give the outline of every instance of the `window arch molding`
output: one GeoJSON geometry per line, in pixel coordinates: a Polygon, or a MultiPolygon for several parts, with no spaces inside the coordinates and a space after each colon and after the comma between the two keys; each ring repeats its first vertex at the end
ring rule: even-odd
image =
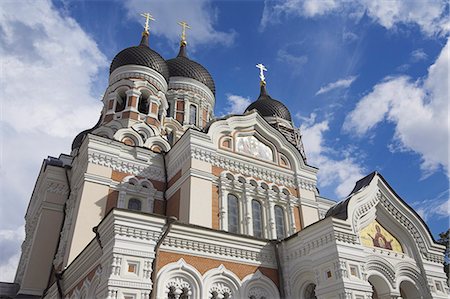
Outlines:
{"type": "MultiPolygon", "coordinates": [[[[244,298],[248,298],[255,293],[265,294],[266,299],[271,298],[276,299],[280,298],[279,292],[277,287],[273,281],[258,270],[255,273],[247,275],[242,281],[241,296],[244,298]]],[[[262,299],[257,296],[255,295],[256,299],[262,299]]]]}
{"type": "Polygon", "coordinates": [[[182,257],[179,261],[169,264],[160,269],[157,275],[157,298],[167,298],[169,291],[169,287],[174,287],[180,289],[186,287],[186,284],[188,284],[190,293],[189,298],[203,298],[200,296],[203,292],[202,277],[199,271],[192,266],[186,263],[182,257]]]}
{"type": "Polygon", "coordinates": [[[231,293],[231,298],[242,298],[242,294],[240,292],[241,280],[234,273],[227,269],[223,264],[218,267],[207,271],[203,276],[203,294],[200,298],[208,298],[211,294],[211,290],[213,289],[219,292],[222,291],[222,296],[224,291],[229,291],[225,289],[228,288],[231,293]]]}
{"type": "Polygon", "coordinates": [[[118,208],[129,209],[129,203],[133,198],[141,201],[141,211],[149,213],[153,212],[154,208],[154,202],[158,194],[156,189],[150,181],[146,179],[140,179],[134,176],[126,176],[122,181],[117,188],[119,192],[119,196],[117,206],[118,208]]]}

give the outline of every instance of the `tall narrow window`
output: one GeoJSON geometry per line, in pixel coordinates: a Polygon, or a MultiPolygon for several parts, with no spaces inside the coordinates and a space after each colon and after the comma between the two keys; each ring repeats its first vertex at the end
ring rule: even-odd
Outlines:
{"type": "Polygon", "coordinates": [[[135,198],[131,198],[128,202],[128,209],[133,210],[140,211],[141,209],[141,202],[140,200],[135,198]]]}
{"type": "Polygon", "coordinates": [[[168,106],[166,112],[166,116],[169,117],[171,116],[171,104],[172,103],[168,102],[168,106]]]}
{"type": "Polygon", "coordinates": [[[239,231],[239,215],[238,198],[234,195],[229,193],[228,198],[228,230],[229,232],[238,233],[239,231]]]}
{"type": "Polygon", "coordinates": [[[125,108],[127,97],[124,91],[120,92],[119,92],[117,97],[116,99],[116,103],[115,112],[120,112],[124,110],[125,108]]]}
{"type": "Polygon", "coordinates": [[[254,236],[262,238],[263,237],[262,230],[262,212],[261,203],[257,200],[252,200],[252,214],[253,226],[253,230],[254,236]]]}
{"type": "Polygon", "coordinates": [[[281,239],[285,237],[285,232],[284,213],[283,208],[279,206],[275,206],[275,219],[276,229],[277,239],[281,239]]]}
{"type": "Polygon", "coordinates": [[[191,124],[196,125],[197,115],[197,106],[191,104],[189,107],[189,124],[191,124]]]}
{"type": "Polygon", "coordinates": [[[140,113],[147,114],[149,113],[149,103],[148,98],[143,95],[142,94],[139,98],[138,110],[140,113]]]}

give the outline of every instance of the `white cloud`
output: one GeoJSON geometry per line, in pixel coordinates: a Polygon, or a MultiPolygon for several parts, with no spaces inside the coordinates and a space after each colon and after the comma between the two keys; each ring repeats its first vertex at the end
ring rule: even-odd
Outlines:
{"type": "Polygon", "coordinates": [[[425,60],[429,57],[428,56],[423,50],[424,49],[415,49],[411,54],[411,58],[413,62],[416,62],[420,61],[425,60]]]}
{"type": "Polygon", "coordinates": [[[446,190],[439,193],[435,198],[422,200],[413,202],[412,205],[419,215],[426,221],[434,217],[438,219],[443,218],[450,218],[450,204],[449,189],[446,190]]]}
{"type": "Polygon", "coordinates": [[[293,67],[297,68],[305,64],[308,60],[307,56],[303,55],[298,56],[290,53],[283,49],[281,49],[277,51],[277,60],[281,62],[284,62],[293,66],[293,67]]]}
{"type": "Polygon", "coordinates": [[[77,133],[95,124],[101,110],[101,105],[97,83],[99,71],[107,66],[106,59],[95,42],[78,24],[75,20],[58,12],[50,1],[21,1],[19,6],[16,1],[2,1],[0,13],[0,51],[2,66],[0,96],[2,100],[0,124],[0,206],[9,208],[0,209],[0,239],[0,252],[2,252],[2,262],[0,266],[1,280],[12,280],[18,259],[15,253],[20,253],[20,243],[17,239],[5,238],[5,230],[13,230],[23,224],[23,218],[42,160],[49,155],[57,155],[70,149],[70,143],[77,133]],[[10,248],[14,254],[4,255],[10,248]]]}
{"type": "Polygon", "coordinates": [[[317,92],[316,95],[318,95],[323,94],[336,89],[344,89],[350,87],[351,84],[355,81],[357,77],[355,76],[351,76],[346,78],[345,78],[337,80],[338,81],[333,82],[321,87],[317,92]]]}
{"type": "Polygon", "coordinates": [[[1,229],[0,232],[1,255],[0,266],[0,281],[5,281],[12,282],[15,275],[17,264],[20,258],[21,252],[18,248],[22,242],[24,238],[24,226],[20,226],[15,229],[1,229]]]}
{"type": "Polygon", "coordinates": [[[250,105],[251,101],[249,98],[246,98],[238,95],[228,94],[227,97],[227,104],[225,114],[242,114],[249,105],[250,105]]]}
{"type": "Polygon", "coordinates": [[[364,176],[364,169],[354,158],[354,153],[344,151],[337,153],[325,144],[324,133],[329,130],[328,121],[316,122],[316,116],[313,112],[309,118],[303,118],[303,123],[300,128],[302,133],[302,138],[307,156],[308,164],[313,165],[319,168],[318,179],[319,187],[334,187],[336,196],[340,199],[348,195],[353,188],[356,181],[360,179],[364,176]]]}
{"type": "Polygon", "coordinates": [[[149,11],[157,21],[150,23],[151,28],[150,33],[166,37],[175,44],[180,40],[181,29],[177,22],[182,21],[186,21],[192,29],[186,31],[188,43],[194,47],[200,44],[207,44],[216,43],[226,45],[231,45],[234,41],[235,35],[235,31],[223,32],[214,28],[219,16],[219,12],[215,9],[211,3],[205,0],[182,1],[174,0],[160,0],[154,1],[134,0],[130,0],[123,3],[127,9],[129,18],[143,23],[143,19],[139,15],[143,12],[149,11]]]}
{"type": "Polygon", "coordinates": [[[280,3],[273,4],[271,1],[266,1],[261,22],[262,29],[270,23],[278,22],[282,16],[299,16],[308,18],[317,17],[332,13],[336,14],[340,14],[354,18],[360,18],[365,14],[385,28],[391,29],[400,24],[410,25],[415,24],[427,35],[449,34],[450,24],[447,11],[448,7],[448,2],[444,0],[427,1],[425,6],[423,1],[393,0],[395,1],[373,0],[360,0],[356,1],[342,0],[324,0],[320,1],[312,0],[285,0],[280,3]]]}
{"type": "Polygon", "coordinates": [[[425,174],[432,173],[441,166],[448,170],[450,120],[449,119],[449,63],[450,39],[449,39],[435,63],[429,67],[427,76],[414,82],[411,78],[405,76],[393,77],[388,77],[374,87],[372,91],[360,100],[356,107],[346,118],[343,127],[347,132],[355,132],[359,135],[363,135],[385,119],[395,125],[394,141],[396,141],[402,150],[408,150],[413,151],[421,155],[422,161],[421,167],[425,174]]]}

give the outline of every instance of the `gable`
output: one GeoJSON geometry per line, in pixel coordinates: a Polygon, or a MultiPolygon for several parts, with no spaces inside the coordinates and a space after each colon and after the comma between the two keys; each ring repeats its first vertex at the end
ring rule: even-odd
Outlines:
{"type": "MultiPolygon", "coordinates": [[[[404,201],[400,198],[382,176],[375,172],[357,182],[354,189],[347,199],[336,205],[327,212],[327,217],[332,217],[344,220],[350,224],[354,232],[360,236],[361,244],[370,247],[376,247],[387,249],[386,246],[375,246],[381,244],[373,241],[367,234],[370,234],[373,238],[377,233],[376,225],[378,225],[380,233],[383,234],[386,241],[396,240],[400,246],[402,251],[412,257],[419,255],[427,260],[435,262],[442,262],[442,253],[444,248],[435,242],[427,226],[416,212],[404,201]]],[[[378,234],[378,241],[385,242],[378,234]]]]}
{"type": "Polygon", "coordinates": [[[217,149],[226,153],[234,153],[242,158],[253,159],[257,162],[269,163],[275,165],[288,169],[295,169],[304,168],[316,173],[318,169],[305,164],[300,152],[296,147],[287,140],[285,136],[266,122],[258,113],[252,113],[241,116],[230,116],[212,123],[207,132],[217,149]]]}

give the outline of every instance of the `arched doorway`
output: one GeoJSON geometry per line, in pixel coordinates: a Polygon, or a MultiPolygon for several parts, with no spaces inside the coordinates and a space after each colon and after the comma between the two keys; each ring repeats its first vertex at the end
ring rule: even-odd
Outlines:
{"type": "Polygon", "coordinates": [[[303,292],[303,298],[306,299],[317,299],[315,292],[316,286],[316,285],[312,283],[309,283],[305,288],[303,292]]]}
{"type": "Polygon", "coordinates": [[[375,275],[371,275],[368,280],[373,290],[372,299],[380,299],[385,298],[390,295],[390,289],[388,283],[382,277],[375,275]]]}
{"type": "Polygon", "coordinates": [[[402,299],[419,299],[423,298],[420,294],[415,284],[409,281],[402,281],[400,284],[400,291],[402,299]]]}

